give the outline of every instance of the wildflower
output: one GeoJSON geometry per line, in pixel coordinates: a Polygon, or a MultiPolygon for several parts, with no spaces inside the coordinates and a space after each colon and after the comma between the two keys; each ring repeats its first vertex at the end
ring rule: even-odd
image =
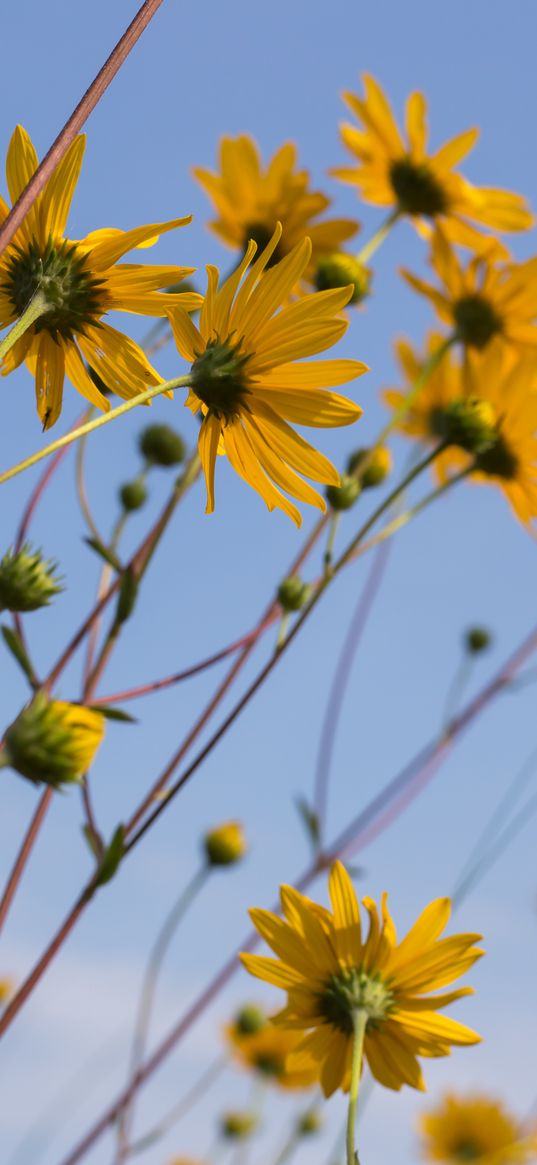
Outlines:
{"type": "Polygon", "coordinates": [[[76,782],[90,766],[104,735],[105,720],[100,712],[78,705],[49,699],[41,692],[36,694],[5,732],[3,749],[0,755],[0,762],[9,765],[22,775],[35,783],[44,783],[58,789],[64,784],[76,782]]]}
{"type": "Polygon", "coordinates": [[[482,351],[496,337],[514,349],[525,350],[537,346],[537,258],[521,264],[509,264],[499,263],[489,256],[476,256],[464,268],[444,236],[438,229],[433,236],[431,251],[431,263],[442,285],[440,289],[406,271],[402,273],[412,287],[431,301],[440,319],[452,328],[456,339],[466,347],[482,351]]]}
{"type": "MultiPolygon", "coordinates": [[[[35,294],[42,291],[46,302],[42,314],[15,343],[4,360],[2,373],[9,374],[25,360],[36,379],[37,411],[45,429],[51,428],[60,415],[65,374],[86,400],[106,412],[111,406],[84,365],[84,359],[107,388],[127,399],[163,381],[137,344],[101,319],[110,309],[151,316],[165,316],[171,305],[182,304],[186,312],[200,305],[200,295],[162,293],[160,289],[178,282],[193,269],[157,265],[117,264],[129,250],[150,245],[162,234],[191,221],[187,218],[139,227],[125,232],[114,229],[97,230],[78,241],[67,238],[64,232],[85,149],[84,134],[74,140],[0,260],[0,329],[20,318],[35,294]]],[[[14,204],[39,165],[31,139],[21,126],[17,126],[11,139],[6,166],[8,189],[14,204]]],[[[9,214],[7,204],[0,199],[0,219],[9,214]]]]}
{"type": "Polygon", "coordinates": [[[236,863],[244,857],[247,847],[242,826],[239,822],[230,821],[212,830],[205,835],[204,846],[206,857],[211,866],[225,866],[236,863]]]}
{"type": "Polygon", "coordinates": [[[450,983],[467,970],[483,952],[472,945],[479,935],[463,934],[437,941],[450,916],[450,899],[432,901],[400,944],[387,905],[387,895],[382,898],[382,924],[375,904],[369,897],[362,900],[370,921],[367,939],[362,939],[359,907],[354,889],[343,864],[335,862],[329,880],[332,912],[319,906],[289,886],[281,886],[281,899],[285,922],[271,912],[255,909],[249,912],[258,931],[276,953],[279,959],[243,954],[240,959],[252,974],[285,989],[288,994],[287,1006],[273,1020],[284,1030],[304,1033],[297,1051],[288,1057],[287,1067],[298,1071],[316,1062],[321,1084],[326,1097],[339,1088],[349,1090],[354,1012],[366,1014],[364,1056],[375,1079],[385,1086],[398,1091],[405,1083],[419,1090],[426,1089],[417,1056],[437,1057],[450,1054],[450,1045],[469,1045],[479,1042],[479,1036],[461,1023],[437,1014],[437,1010],[473,991],[469,987],[434,996],[424,993],[450,983]]]}
{"type": "Polygon", "coordinates": [[[18,551],[9,550],[0,561],[0,610],[9,610],[15,612],[29,612],[49,605],[52,598],[63,590],[56,573],[58,565],[54,562],[44,560],[41,550],[33,550],[26,542],[18,551]]]}
{"type": "Polygon", "coordinates": [[[222,1134],[226,1139],[237,1140],[242,1140],[250,1136],[256,1129],[258,1122],[258,1116],[253,1112],[245,1111],[241,1112],[237,1111],[231,1111],[224,1114],[221,1121],[221,1130],[222,1134]]]}
{"type": "Polygon", "coordinates": [[[496,188],[476,188],[454,170],[473,147],[478,137],[478,129],[467,130],[448,142],[433,154],[427,152],[428,139],[426,98],[419,92],[410,94],[406,106],[406,141],[399,130],[386,96],[377,82],[366,73],[363,78],[365,93],[363,99],[349,91],[344,94],[344,100],[361,125],[359,129],[348,123],[340,128],[343,143],[358,165],[333,169],[331,173],[342,180],[357,186],[364,201],[378,206],[391,207],[398,213],[409,217],[419,226],[423,220],[441,224],[447,236],[456,242],[478,249],[489,243],[473,224],[494,231],[521,231],[532,226],[533,218],[524,199],[516,194],[496,188]]]}
{"type": "MultiPolygon", "coordinates": [[[[278,221],[282,224],[283,232],[267,263],[267,268],[275,264],[308,236],[312,244],[311,258],[300,277],[308,283],[313,283],[318,258],[339,251],[341,244],[357,233],[358,223],[349,219],[326,219],[317,222],[320,215],[331,206],[331,200],[322,193],[309,188],[310,177],[306,170],[297,170],[297,150],[292,143],[283,144],[264,170],[256,143],[250,136],[242,135],[236,138],[223,138],[220,143],[219,174],[198,167],[193,170],[194,175],[211,199],[219,217],[210,224],[215,234],[228,246],[246,252],[250,240],[254,239],[260,252],[270,243],[278,221]]],[[[346,278],[345,286],[352,282],[351,278],[346,278]]]]}
{"type": "Polygon", "coordinates": [[[439,1105],[421,1116],[420,1124],[423,1136],[422,1155],[429,1160],[456,1164],[470,1161],[481,1162],[485,1165],[512,1165],[534,1159],[537,1148],[536,1137],[528,1134],[517,1119],[498,1100],[482,1095],[461,1095],[447,1094],[439,1105]]]}
{"type": "Polygon", "coordinates": [[[236,1021],[224,1030],[233,1056],[241,1065],[286,1090],[302,1089],[312,1086],[318,1078],[318,1071],[314,1060],[297,1070],[290,1067],[289,1056],[296,1051],[301,1041],[301,1034],[275,1026],[266,1014],[263,1023],[255,1032],[243,1032],[236,1021]]]}
{"type": "Polygon", "coordinates": [[[361,414],[361,408],[339,394],[319,390],[351,381],[367,370],[365,365],[354,360],[296,361],[328,349],[344,334],[348,323],[337,315],[353,293],[351,288],[310,294],[284,308],[289,292],[306,268],[311,254],[311,243],[307,238],[267,272],[266,268],[283,233],[279,224],[269,244],[248,271],[257,246],[253,241],[238,268],[220,288],[218,269],[208,266],[208,289],[197,330],[187,313],[179,308],[169,314],[179,352],[191,363],[192,387],[186,402],[194,414],[201,410],[203,419],[199,437],[199,451],[206,478],[208,513],[214,510],[214,475],[217,452],[225,452],[236,472],[262,496],[270,510],[280,507],[300,526],[301,518],[297,508],[279,491],[278,486],[300,500],[324,509],[324,501],[294,470],[316,481],[337,484],[340,478],[332,463],[292,430],[287,421],[317,427],[330,427],[353,423],[361,414]]]}

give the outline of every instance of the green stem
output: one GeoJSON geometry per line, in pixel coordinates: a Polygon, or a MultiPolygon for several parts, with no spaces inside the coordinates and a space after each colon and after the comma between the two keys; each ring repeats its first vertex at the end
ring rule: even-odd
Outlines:
{"type": "Polygon", "coordinates": [[[276,641],[275,650],[277,651],[281,650],[286,640],[288,627],[290,619],[290,614],[286,611],[282,616],[279,627],[276,641]]]}
{"type": "Polygon", "coordinates": [[[98,429],[166,391],[172,391],[178,388],[187,387],[190,383],[190,375],[173,379],[148,389],[107,413],[73,430],[50,444],[40,451],[0,474],[0,484],[16,476],[59,449],[98,429]]]}
{"type": "Polygon", "coordinates": [[[49,305],[46,297],[43,291],[38,289],[33,296],[25,310],[13,326],[9,332],[0,343],[0,364],[16,343],[26,332],[48,309],[49,305]]]}
{"type": "Polygon", "coordinates": [[[367,1012],[362,1008],[353,1009],[352,1015],[354,1035],[351,1070],[351,1081],[350,1085],[346,1135],[347,1165],[359,1165],[358,1153],[355,1147],[355,1132],[357,1108],[362,1067],[364,1042],[367,1023],[367,1012]]]}
{"type": "Polygon", "coordinates": [[[329,530],[324,558],[324,569],[325,577],[330,575],[332,567],[333,556],[335,541],[341,518],[341,511],[334,511],[332,515],[329,530]]]}
{"type": "Polygon", "coordinates": [[[361,249],[356,256],[357,261],[365,265],[381,245],[395,224],[399,219],[401,211],[397,208],[391,212],[371,238],[361,249]]]}

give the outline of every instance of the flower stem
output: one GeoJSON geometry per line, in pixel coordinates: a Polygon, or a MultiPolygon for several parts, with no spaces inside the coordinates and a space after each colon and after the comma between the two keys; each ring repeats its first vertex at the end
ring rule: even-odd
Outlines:
{"type": "Polygon", "coordinates": [[[0,484],[16,476],[59,449],[92,432],[125,414],[134,408],[165,392],[188,386],[190,382],[190,376],[184,376],[167,381],[146,390],[105,414],[72,430],[43,449],[18,463],[0,475],[0,484]]]}
{"type": "Polygon", "coordinates": [[[371,238],[361,249],[356,256],[357,262],[366,264],[372,256],[382,244],[394,225],[398,220],[400,216],[400,210],[397,208],[391,212],[371,238]]]}
{"type": "Polygon", "coordinates": [[[351,1071],[351,1081],[350,1085],[346,1135],[347,1165],[359,1165],[359,1159],[355,1144],[355,1133],[356,1117],[363,1058],[364,1041],[367,1022],[367,1012],[362,1008],[353,1009],[352,1015],[354,1034],[351,1071]]]}
{"type": "Polygon", "coordinates": [[[335,541],[341,518],[341,511],[336,511],[332,514],[324,557],[324,571],[325,577],[329,577],[331,573],[335,541]]]}
{"type": "Polygon", "coordinates": [[[9,332],[0,343],[0,363],[31,326],[45,313],[49,305],[44,292],[39,288],[35,293],[22,314],[17,320],[9,332]]]}

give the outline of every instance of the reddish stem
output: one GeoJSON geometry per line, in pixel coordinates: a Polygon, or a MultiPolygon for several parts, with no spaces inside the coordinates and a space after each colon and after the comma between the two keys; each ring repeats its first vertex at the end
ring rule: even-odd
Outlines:
{"type": "Polygon", "coordinates": [[[130,53],[139,38],[164,0],[145,0],[137,14],[120,39],[50,148],[0,228],[0,255],[3,253],[52,174],[66,153],[70,145],[80,130],[130,53]]]}
{"type": "Polygon", "coordinates": [[[8,880],[0,905],[0,932],[5,921],[13,898],[17,889],[34,844],[52,798],[53,791],[49,786],[42,795],[32,818],[8,880]]]}

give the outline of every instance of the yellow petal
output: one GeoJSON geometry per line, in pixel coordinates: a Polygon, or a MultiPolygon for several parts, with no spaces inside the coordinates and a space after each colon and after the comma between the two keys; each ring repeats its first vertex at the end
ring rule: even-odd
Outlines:
{"type": "MultiPolygon", "coordinates": [[[[15,204],[37,169],[39,164],[37,155],[31,139],[26,131],[21,125],[17,125],[10,140],[6,161],[6,176],[8,188],[12,204],[15,204]]],[[[31,208],[22,223],[18,233],[28,240],[36,239],[41,242],[39,231],[39,199],[31,208]]]]}
{"type": "Polygon", "coordinates": [[[63,349],[50,335],[46,330],[40,334],[36,370],[36,400],[38,413],[45,430],[51,428],[57,420],[61,412],[64,376],[64,362],[63,349]]]}
{"type": "Polygon", "coordinates": [[[428,134],[427,127],[427,106],[423,94],[415,92],[408,97],[406,109],[406,124],[411,154],[414,161],[421,162],[425,155],[428,134]]]}
{"type": "MultiPolygon", "coordinates": [[[[145,242],[155,240],[163,234],[172,230],[188,224],[192,221],[192,215],[167,222],[156,223],[138,227],[128,231],[106,231],[102,240],[91,247],[91,266],[98,270],[102,270],[113,265],[125,254],[131,249],[139,247],[145,242]]],[[[89,235],[85,240],[81,240],[81,245],[88,245],[89,235]]]]}
{"type": "Polygon", "coordinates": [[[109,400],[100,392],[88,372],[81,357],[75,342],[65,341],[64,346],[65,370],[67,376],[77,390],[89,402],[105,412],[109,411],[111,407],[109,400]]]}
{"type": "Polygon", "coordinates": [[[206,513],[212,513],[214,509],[214,480],[216,459],[221,433],[221,425],[217,418],[209,413],[201,425],[198,441],[198,448],[206,483],[207,495],[206,513]]]}
{"type": "Polygon", "coordinates": [[[42,230],[42,238],[47,241],[50,236],[54,239],[63,237],[65,230],[72,199],[79,176],[84,155],[86,140],[85,135],[78,135],[71,144],[66,154],[55,170],[48,182],[43,193],[40,211],[42,230]]]}

